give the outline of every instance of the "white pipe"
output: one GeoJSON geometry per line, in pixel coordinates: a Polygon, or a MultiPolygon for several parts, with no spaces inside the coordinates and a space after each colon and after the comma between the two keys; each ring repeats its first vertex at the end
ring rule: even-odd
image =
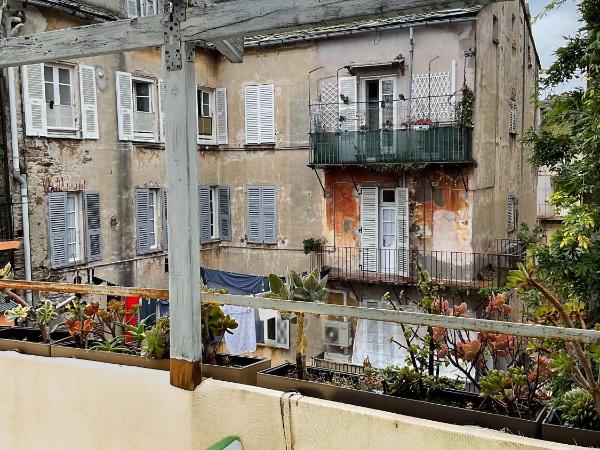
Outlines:
{"type": "MultiPolygon", "coordinates": [[[[19,183],[22,209],[23,239],[24,266],[25,276],[25,280],[31,281],[32,277],[31,272],[31,249],[27,182],[26,174],[21,174],[18,140],[15,79],[14,71],[14,67],[7,67],[7,76],[9,96],[10,130],[11,138],[12,161],[13,169],[13,178],[19,183]]],[[[20,22],[20,19],[7,17],[5,19],[5,36],[8,40],[12,35],[12,26],[13,22],[20,22]]],[[[32,305],[32,295],[31,291],[26,291],[26,301],[32,305]]]]}

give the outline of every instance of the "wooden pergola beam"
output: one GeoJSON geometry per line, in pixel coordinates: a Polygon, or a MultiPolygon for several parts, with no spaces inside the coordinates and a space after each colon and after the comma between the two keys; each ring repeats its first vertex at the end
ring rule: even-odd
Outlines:
{"type": "MultiPolygon", "coordinates": [[[[492,3],[497,0],[304,0],[300,2],[277,0],[232,0],[225,2],[216,2],[187,9],[187,19],[181,23],[182,41],[213,41],[218,48],[222,40],[275,32],[290,31],[366,19],[383,18],[399,15],[420,13],[492,3]]],[[[161,46],[164,42],[163,18],[157,15],[46,32],[32,35],[0,40],[0,68],[50,61],[73,59],[161,46]]]]}

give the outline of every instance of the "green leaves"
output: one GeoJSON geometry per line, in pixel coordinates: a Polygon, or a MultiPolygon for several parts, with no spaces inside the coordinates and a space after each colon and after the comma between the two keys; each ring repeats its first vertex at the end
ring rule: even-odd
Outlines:
{"type": "Polygon", "coordinates": [[[27,319],[28,314],[32,307],[26,307],[18,305],[10,310],[5,311],[5,316],[8,321],[19,321],[27,319]]]}

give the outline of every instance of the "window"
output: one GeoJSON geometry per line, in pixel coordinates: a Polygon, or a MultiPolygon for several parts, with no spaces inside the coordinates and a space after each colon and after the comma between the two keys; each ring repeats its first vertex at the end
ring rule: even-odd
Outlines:
{"type": "Polygon", "coordinates": [[[64,67],[44,65],[44,78],[47,124],[48,129],[62,129],[73,130],[75,126],[75,110],[73,93],[72,88],[72,69],[68,67],[64,67]]]}
{"type": "Polygon", "coordinates": [[[275,93],[273,84],[267,84],[263,85],[256,85],[246,86],[245,91],[245,124],[246,144],[271,144],[275,143],[275,128],[274,97],[275,93]]]}
{"type": "Polygon", "coordinates": [[[518,207],[518,198],[509,195],[507,202],[507,231],[510,232],[516,231],[518,226],[518,218],[519,214],[518,207]]]}
{"type": "Polygon", "coordinates": [[[22,67],[23,85],[22,83],[25,114],[26,135],[31,136],[63,137],[72,138],[99,139],[95,75],[94,67],[82,65],[77,66],[62,64],[34,64],[22,67]]]}
{"type": "Polygon", "coordinates": [[[118,125],[119,140],[158,142],[159,138],[164,142],[163,107],[164,102],[162,81],[136,77],[126,72],[116,72],[117,97],[118,125]]]}
{"type": "Polygon", "coordinates": [[[135,196],[136,208],[136,230],[137,234],[136,247],[138,254],[149,253],[159,250],[159,232],[158,225],[160,218],[160,199],[162,194],[163,243],[162,244],[163,248],[167,249],[166,230],[166,192],[164,189],[152,188],[137,188],[135,196]]]}
{"type": "Polygon", "coordinates": [[[229,186],[200,186],[199,192],[200,230],[200,242],[205,243],[217,240],[231,241],[231,227],[229,199],[229,186]]]}
{"type": "Polygon", "coordinates": [[[515,101],[512,97],[509,101],[509,134],[512,135],[516,135],[517,133],[517,106],[516,99],[515,101]]]}
{"type": "Polygon", "coordinates": [[[198,141],[214,141],[214,123],[213,116],[214,104],[213,91],[205,89],[198,89],[197,92],[198,126],[198,141]]]}
{"type": "Polygon", "coordinates": [[[277,244],[276,190],[274,186],[249,186],[247,189],[248,200],[247,221],[247,243],[273,244],[277,244]]]}
{"type": "Polygon", "coordinates": [[[493,15],[492,20],[492,39],[494,43],[498,44],[499,42],[499,24],[498,19],[496,15],[493,15]]]}
{"type": "Polygon", "coordinates": [[[53,269],[72,265],[87,260],[88,262],[102,259],[102,248],[100,206],[100,196],[98,192],[92,191],[79,191],[75,192],[50,192],[48,197],[50,257],[50,262],[53,269]]]}
{"type": "Polygon", "coordinates": [[[128,17],[131,18],[143,17],[153,15],[157,13],[157,0],[125,0],[126,4],[126,12],[128,17]]]}

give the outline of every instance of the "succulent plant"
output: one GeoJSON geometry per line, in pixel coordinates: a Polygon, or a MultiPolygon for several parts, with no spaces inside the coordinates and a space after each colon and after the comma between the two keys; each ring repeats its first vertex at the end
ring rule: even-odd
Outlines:
{"type": "Polygon", "coordinates": [[[25,320],[28,316],[29,311],[32,310],[30,306],[25,307],[25,306],[18,305],[13,308],[5,311],[5,316],[8,321],[18,321],[25,320]]]}
{"type": "MultiPolygon", "coordinates": [[[[320,278],[319,271],[316,269],[305,277],[302,277],[292,270],[288,271],[285,283],[276,274],[271,274],[269,277],[271,292],[265,295],[265,297],[296,301],[325,303],[328,297],[328,292],[326,288],[327,280],[327,276],[320,278]]],[[[296,374],[299,379],[305,379],[307,374],[306,369],[306,339],[304,335],[304,313],[293,313],[291,314],[282,314],[282,317],[289,319],[293,323],[297,323],[298,327],[295,345],[296,359],[296,374]]]]}
{"type": "Polygon", "coordinates": [[[581,388],[574,388],[566,393],[562,396],[556,398],[552,403],[555,408],[560,412],[560,415],[566,425],[579,428],[600,429],[600,417],[596,410],[592,397],[589,392],[581,388]]]}

